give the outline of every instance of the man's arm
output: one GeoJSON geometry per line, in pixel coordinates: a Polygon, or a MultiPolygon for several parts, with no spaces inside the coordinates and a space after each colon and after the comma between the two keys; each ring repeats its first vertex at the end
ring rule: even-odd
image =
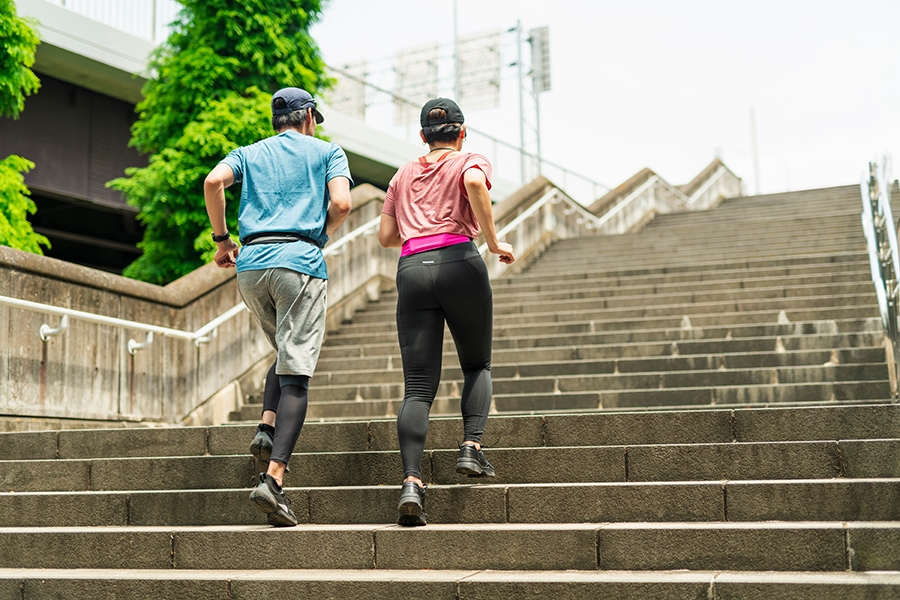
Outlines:
{"type": "Polygon", "coordinates": [[[336,229],[345,221],[351,210],[352,206],[350,190],[350,182],[348,178],[341,176],[336,176],[327,182],[330,198],[330,204],[327,212],[326,221],[326,232],[330,237],[336,229]]]}
{"type": "MultiPolygon", "coordinates": [[[[234,183],[234,173],[228,165],[220,163],[209,173],[204,182],[204,195],[207,211],[214,235],[223,235],[227,230],[225,215],[225,200],[224,189],[234,183]]],[[[234,267],[238,253],[239,247],[231,238],[218,243],[214,261],[219,267],[224,268],[234,267]]]]}

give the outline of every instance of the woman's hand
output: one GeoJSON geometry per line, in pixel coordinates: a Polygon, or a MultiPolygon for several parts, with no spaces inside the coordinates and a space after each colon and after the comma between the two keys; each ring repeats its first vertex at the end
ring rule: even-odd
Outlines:
{"type": "Polygon", "coordinates": [[[514,262],[515,258],[512,245],[504,242],[498,242],[497,248],[489,248],[489,250],[492,254],[496,254],[500,256],[500,262],[506,264],[510,264],[514,262]]]}

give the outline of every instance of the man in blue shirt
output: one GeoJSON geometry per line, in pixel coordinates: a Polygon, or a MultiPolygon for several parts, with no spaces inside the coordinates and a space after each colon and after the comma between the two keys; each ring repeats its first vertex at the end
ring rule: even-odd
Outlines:
{"type": "Polygon", "coordinates": [[[271,451],[267,472],[259,474],[259,483],[250,496],[251,503],[267,515],[267,521],[274,526],[296,526],[297,520],[283,491],[283,476],[304,422],[308,403],[308,382],[314,371],[325,330],[327,271],[321,248],[350,212],[352,182],[345,153],[339,146],[314,138],[316,126],[324,120],[312,96],[300,88],[285,88],[272,95],[272,124],[277,135],[232,151],[210,172],[204,183],[205,200],[217,248],[214,261],[221,268],[236,268],[238,288],[243,299],[276,351],[277,358],[267,378],[267,393],[262,420],[252,449],[259,459],[271,451]],[[243,248],[239,249],[226,230],[224,189],[237,182],[242,184],[238,223],[243,248]]]}

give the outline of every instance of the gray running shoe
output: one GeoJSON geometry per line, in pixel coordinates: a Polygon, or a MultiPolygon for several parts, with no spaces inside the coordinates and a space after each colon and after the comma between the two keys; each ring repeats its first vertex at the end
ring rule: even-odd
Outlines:
{"type": "Polygon", "coordinates": [[[423,510],[424,504],[424,496],[425,486],[419,486],[415,481],[403,482],[398,509],[399,516],[398,524],[402,526],[423,526],[427,524],[426,515],[423,510]]]}
{"type": "Polygon", "coordinates": [[[278,492],[278,486],[272,477],[263,473],[259,473],[259,485],[251,492],[250,501],[254,507],[267,515],[267,522],[271,525],[278,527],[285,527],[296,526],[298,522],[290,507],[290,502],[283,491],[278,492]]]}
{"type": "Polygon", "coordinates": [[[488,477],[495,477],[495,470],[485,457],[481,449],[477,449],[473,444],[463,444],[460,448],[459,456],[456,467],[456,472],[460,474],[465,474],[471,477],[485,476],[488,477]]]}

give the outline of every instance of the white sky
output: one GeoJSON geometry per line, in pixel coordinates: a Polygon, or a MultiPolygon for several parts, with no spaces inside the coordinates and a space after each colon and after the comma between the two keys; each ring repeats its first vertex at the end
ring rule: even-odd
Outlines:
{"type": "MultiPolygon", "coordinates": [[[[460,36],[498,27],[512,28],[520,18],[524,29],[549,26],[552,90],[541,95],[542,154],[546,158],[613,187],[647,166],[673,184],[687,183],[718,154],[744,181],[748,194],[756,191],[751,150],[750,108],[755,111],[762,193],[858,183],[867,162],[888,153],[900,162],[900,0],[559,0],[550,3],[531,0],[456,0],[460,36]]],[[[430,42],[449,44],[453,38],[452,0],[331,0],[312,33],[328,64],[364,59],[388,59],[398,50],[430,42]]],[[[514,79],[505,79],[502,111],[469,111],[462,105],[468,125],[513,143],[520,141],[514,79]]]]}

